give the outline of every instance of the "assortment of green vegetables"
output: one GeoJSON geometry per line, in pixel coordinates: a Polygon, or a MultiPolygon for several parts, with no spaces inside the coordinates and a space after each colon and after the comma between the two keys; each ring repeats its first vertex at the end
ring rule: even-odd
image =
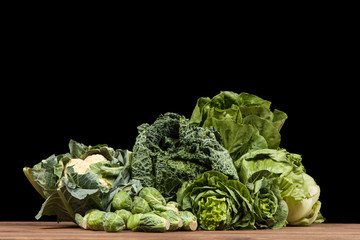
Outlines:
{"type": "Polygon", "coordinates": [[[278,229],[288,225],[308,225],[325,221],[320,212],[321,203],[319,200],[320,188],[312,177],[307,174],[300,155],[288,152],[280,147],[281,138],[280,130],[288,116],[283,112],[278,110],[270,111],[270,102],[251,94],[225,91],[212,98],[199,98],[190,119],[175,113],[161,114],[152,124],[144,123],[138,127],[138,134],[132,151],[111,148],[106,145],[89,146],[70,140],[68,153],[51,156],[30,168],[26,167],[22,169],[34,188],[46,199],[35,219],[45,215],[56,215],[59,221],[70,220],[75,222],[84,229],[118,232],[123,230],[160,232],[179,230],[216,230],[272,228],[278,229]]]}

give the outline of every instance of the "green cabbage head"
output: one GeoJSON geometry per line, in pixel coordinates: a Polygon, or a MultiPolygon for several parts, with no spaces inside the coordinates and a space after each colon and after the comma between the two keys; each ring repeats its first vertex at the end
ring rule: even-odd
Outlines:
{"type": "Polygon", "coordinates": [[[325,220],[319,211],[322,203],[318,200],[320,195],[320,187],[316,183],[312,177],[307,174],[304,174],[304,180],[306,189],[307,188],[309,195],[308,197],[300,201],[295,201],[291,198],[287,198],[287,203],[289,208],[289,212],[287,220],[290,225],[309,225],[314,222],[319,224],[325,220]]]}
{"type": "Polygon", "coordinates": [[[234,162],[236,168],[237,168],[240,180],[246,184],[248,183],[253,174],[259,171],[266,170],[273,174],[279,175],[278,176],[276,181],[279,188],[281,196],[284,199],[288,206],[288,214],[287,221],[289,225],[309,225],[314,222],[319,223],[324,221],[324,219],[320,213],[321,202],[319,201],[320,189],[312,177],[305,173],[305,169],[301,162],[303,160],[299,154],[288,153],[285,149],[274,150],[276,149],[261,149],[259,150],[250,151],[234,162]]]}
{"type": "Polygon", "coordinates": [[[254,173],[249,180],[246,185],[250,191],[254,201],[253,203],[256,219],[256,228],[266,228],[279,229],[286,225],[286,222],[288,214],[288,207],[286,203],[281,196],[279,188],[277,182],[277,174],[273,174],[266,170],[261,170],[261,171],[254,173]]]}
{"type": "Polygon", "coordinates": [[[182,186],[177,193],[177,201],[181,209],[193,212],[197,218],[200,228],[206,230],[248,229],[255,229],[255,217],[252,208],[252,200],[249,190],[240,181],[234,180],[229,180],[227,176],[217,171],[209,171],[202,174],[193,181],[184,182],[182,186]]]}

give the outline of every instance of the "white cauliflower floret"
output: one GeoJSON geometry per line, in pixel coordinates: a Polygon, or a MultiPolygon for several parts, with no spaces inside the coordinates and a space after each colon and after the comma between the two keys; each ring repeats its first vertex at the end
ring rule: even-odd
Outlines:
{"type": "MultiPolygon", "coordinates": [[[[81,159],[72,159],[66,164],[64,174],[66,177],[67,173],[67,167],[72,166],[73,166],[74,171],[80,174],[85,174],[88,168],[89,169],[90,169],[90,165],[96,163],[106,161],[108,161],[103,155],[99,154],[95,154],[87,157],[83,160],[81,159]]],[[[111,187],[111,186],[108,182],[101,178],[98,179],[101,184],[106,187],[111,187]]]]}
{"type": "Polygon", "coordinates": [[[95,155],[91,155],[85,158],[84,161],[88,163],[89,165],[95,163],[101,162],[104,161],[108,161],[103,155],[99,154],[93,154],[95,155]]]}
{"type": "Polygon", "coordinates": [[[74,171],[80,174],[85,174],[86,171],[89,167],[89,163],[88,163],[81,159],[72,159],[66,164],[64,173],[66,176],[67,172],[67,167],[72,166],[73,166],[74,171]]]}

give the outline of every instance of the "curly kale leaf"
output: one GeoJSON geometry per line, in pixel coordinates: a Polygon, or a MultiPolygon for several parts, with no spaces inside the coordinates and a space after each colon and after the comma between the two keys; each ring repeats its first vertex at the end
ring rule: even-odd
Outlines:
{"type": "Polygon", "coordinates": [[[175,113],[167,113],[159,116],[157,120],[152,124],[143,124],[138,127],[139,133],[133,148],[132,163],[132,177],[141,181],[143,186],[156,187],[165,197],[169,199],[174,197],[178,188],[186,181],[193,180],[202,173],[209,170],[216,170],[225,174],[234,179],[239,179],[232,160],[228,152],[221,144],[218,132],[213,128],[201,128],[189,123],[188,119],[175,113]]]}

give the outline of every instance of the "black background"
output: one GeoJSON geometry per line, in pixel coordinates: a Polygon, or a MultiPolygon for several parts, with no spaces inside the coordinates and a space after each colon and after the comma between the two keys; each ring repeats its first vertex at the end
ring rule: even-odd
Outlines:
{"type": "MultiPolygon", "coordinates": [[[[355,64],[351,61],[352,49],[347,43],[351,36],[347,36],[340,27],[335,30],[343,37],[334,36],[333,25],[308,28],[297,22],[290,28],[283,26],[278,27],[262,25],[252,32],[231,31],[220,26],[189,31],[175,27],[164,30],[141,25],[140,33],[117,36],[109,29],[103,32],[101,26],[93,26],[96,30],[79,28],[71,30],[61,28],[61,23],[42,25],[37,29],[23,21],[14,35],[9,35],[6,62],[4,66],[6,84],[1,87],[2,121],[1,196],[2,210],[0,220],[33,220],[43,201],[21,171],[24,166],[32,166],[50,155],[67,152],[69,139],[73,139],[88,145],[105,143],[114,148],[132,149],[137,133],[137,126],[145,122],[152,123],[160,113],[175,112],[190,117],[198,97],[212,97],[223,90],[252,93],[272,102],[271,108],[285,111],[289,115],[281,131],[282,139],[280,146],[291,152],[302,154],[304,167],[321,187],[322,212],[329,222],[359,222],[358,198],[359,194],[358,146],[358,103],[355,64]]],[[[41,220],[55,220],[51,216],[41,220]]]]}

